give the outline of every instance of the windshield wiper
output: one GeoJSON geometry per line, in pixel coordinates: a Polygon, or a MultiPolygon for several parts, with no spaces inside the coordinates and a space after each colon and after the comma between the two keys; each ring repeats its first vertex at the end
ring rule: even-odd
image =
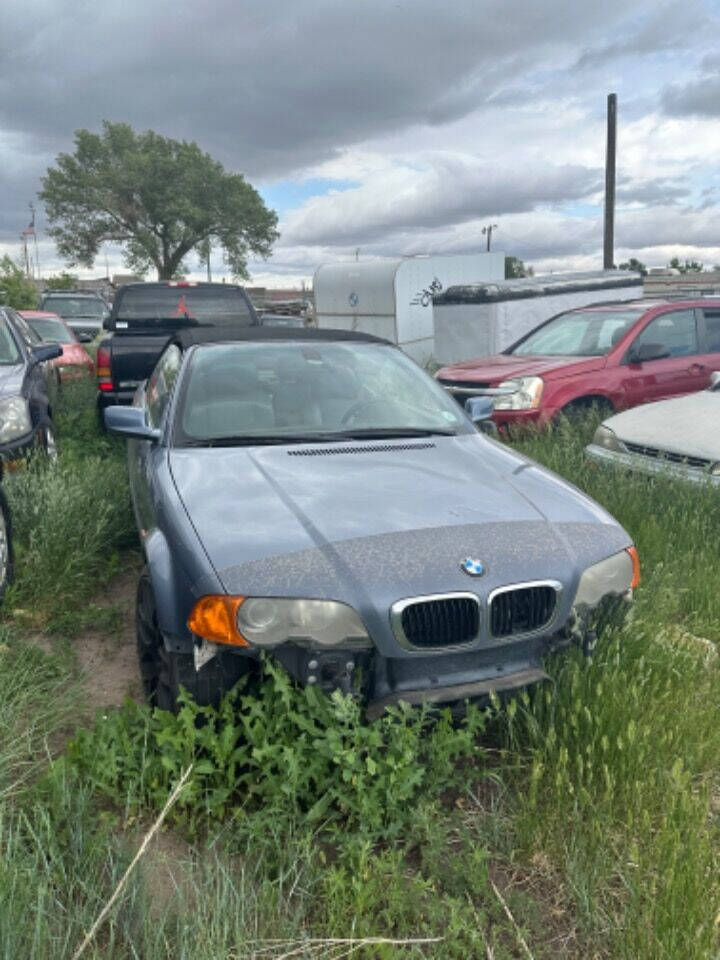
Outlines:
{"type": "Polygon", "coordinates": [[[331,435],[341,439],[380,439],[444,436],[458,436],[458,431],[448,428],[431,428],[399,427],[395,428],[362,428],[331,435]]]}
{"type": "Polygon", "coordinates": [[[200,448],[263,445],[290,445],[306,443],[329,443],[347,440],[380,439],[439,436],[457,436],[457,431],[440,428],[370,428],[340,432],[321,432],[287,435],[246,435],[226,436],[184,441],[179,445],[184,448],[200,448]]]}
{"type": "Polygon", "coordinates": [[[185,441],[180,445],[185,448],[224,447],[262,445],[290,445],[299,443],[320,442],[327,442],[344,438],[343,435],[320,433],[308,433],[310,434],[277,435],[247,435],[225,436],[185,441]]]}

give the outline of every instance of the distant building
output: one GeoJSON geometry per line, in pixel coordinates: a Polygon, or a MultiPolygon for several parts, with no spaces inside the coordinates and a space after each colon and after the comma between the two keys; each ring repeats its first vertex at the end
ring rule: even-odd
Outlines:
{"type": "Polygon", "coordinates": [[[720,296],[720,270],[691,272],[682,273],[672,268],[652,268],[644,278],[644,295],[651,297],[696,297],[705,295],[720,296]]]}

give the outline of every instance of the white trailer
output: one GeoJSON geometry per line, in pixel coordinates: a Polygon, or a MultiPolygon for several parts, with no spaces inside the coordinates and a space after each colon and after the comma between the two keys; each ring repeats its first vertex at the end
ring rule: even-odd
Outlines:
{"type": "Polygon", "coordinates": [[[556,274],[490,283],[451,287],[434,298],[435,348],[434,359],[443,365],[499,353],[546,320],[563,311],[599,302],[619,302],[642,297],[642,276],[638,273],[616,270],[580,273],[556,274]]]}
{"type": "Polygon", "coordinates": [[[433,296],[453,286],[500,280],[504,277],[504,253],[480,253],[470,255],[413,257],[379,261],[353,261],[321,265],[315,272],[313,283],[316,322],[319,327],[362,331],[382,337],[396,343],[416,361],[422,362],[434,355],[433,296]]]}

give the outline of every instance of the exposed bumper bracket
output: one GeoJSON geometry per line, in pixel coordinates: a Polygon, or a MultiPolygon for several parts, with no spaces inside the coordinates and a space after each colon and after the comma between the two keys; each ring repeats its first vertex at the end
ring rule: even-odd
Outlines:
{"type": "Polygon", "coordinates": [[[509,674],[467,684],[428,688],[417,690],[404,691],[383,697],[369,704],[366,710],[366,717],[371,721],[381,716],[387,707],[393,706],[402,701],[412,705],[424,704],[441,704],[472,699],[522,688],[538,682],[550,680],[549,674],[539,668],[530,668],[509,674]]]}

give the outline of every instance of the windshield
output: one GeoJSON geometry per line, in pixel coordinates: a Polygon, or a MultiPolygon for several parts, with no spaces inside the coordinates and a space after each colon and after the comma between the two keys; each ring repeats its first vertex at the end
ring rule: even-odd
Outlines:
{"type": "Polygon", "coordinates": [[[451,397],[398,349],[374,344],[295,341],[291,342],[216,344],[196,349],[186,375],[176,418],[175,441],[182,445],[226,440],[229,444],[283,442],[369,436],[401,436],[470,433],[474,430],[451,397]]]}
{"type": "Polygon", "coordinates": [[[0,365],[12,365],[20,363],[22,359],[16,343],[7,321],[0,311],[0,365]]]}
{"type": "Polygon", "coordinates": [[[50,318],[26,318],[28,323],[43,340],[54,343],[63,344],[68,344],[76,342],[76,339],[64,324],[58,320],[50,318]]]}
{"type": "Polygon", "coordinates": [[[48,297],[43,299],[42,309],[55,313],[64,318],[90,318],[102,320],[105,310],[103,303],[99,300],[94,298],[48,297]]]}
{"type": "Polygon", "coordinates": [[[126,289],[117,308],[116,320],[124,321],[141,320],[167,320],[192,321],[200,325],[209,321],[215,326],[224,323],[236,323],[239,317],[249,325],[252,319],[247,303],[238,289],[231,287],[156,287],[149,284],[147,288],[139,287],[126,289]]]}
{"type": "Polygon", "coordinates": [[[630,310],[623,311],[589,310],[579,310],[559,315],[531,334],[515,347],[508,351],[511,355],[524,356],[605,356],[621,338],[631,325],[637,321],[640,316],[640,311],[630,310]]]}

